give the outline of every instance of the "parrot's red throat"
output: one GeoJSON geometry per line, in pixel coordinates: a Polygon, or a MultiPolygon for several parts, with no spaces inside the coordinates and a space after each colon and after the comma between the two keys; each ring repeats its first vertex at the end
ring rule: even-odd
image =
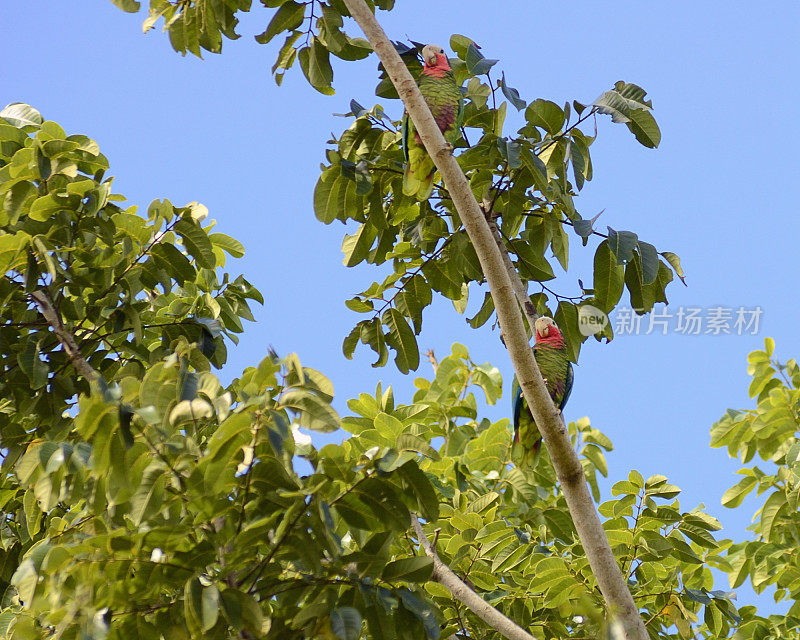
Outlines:
{"type": "Polygon", "coordinates": [[[563,337],[559,330],[551,326],[547,336],[543,336],[537,332],[535,338],[535,344],[553,348],[562,348],[566,345],[563,337]]]}
{"type": "Polygon", "coordinates": [[[436,54],[436,65],[429,65],[426,61],[421,74],[432,77],[439,78],[444,77],[447,72],[452,70],[450,66],[446,55],[442,54],[436,54]]]}

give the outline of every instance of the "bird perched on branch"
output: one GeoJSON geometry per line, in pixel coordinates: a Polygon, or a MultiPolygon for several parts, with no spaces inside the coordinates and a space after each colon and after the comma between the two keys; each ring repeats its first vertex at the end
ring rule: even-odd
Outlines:
{"type": "MultiPolygon", "coordinates": [[[[559,410],[563,410],[571,393],[573,382],[573,368],[568,356],[565,340],[554,320],[548,317],[542,316],[537,319],[534,325],[535,333],[534,356],[553,403],[559,410]]],[[[519,465],[525,467],[534,467],[541,447],[542,437],[515,377],[513,383],[513,392],[512,396],[513,408],[514,441],[511,458],[519,465]]]]}
{"type": "MultiPolygon", "coordinates": [[[[421,92],[436,122],[446,141],[451,144],[456,140],[461,126],[461,119],[463,108],[461,91],[442,47],[430,43],[422,49],[423,67],[418,83],[421,92]]],[[[423,201],[428,199],[432,192],[436,168],[432,159],[428,154],[414,125],[406,112],[402,122],[402,143],[406,165],[403,182],[403,193],[423,201]]]]}

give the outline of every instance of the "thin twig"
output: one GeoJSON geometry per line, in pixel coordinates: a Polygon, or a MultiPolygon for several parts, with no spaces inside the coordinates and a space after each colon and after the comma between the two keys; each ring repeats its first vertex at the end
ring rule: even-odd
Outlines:
{"type": "Polygon", "coordinates": [[[566,137],[566,134],[570,132],[596,112],[596,107],[592,107],[586,114],[578,119],[574,124],[570,126],[561,133],[555,136],[545,145],[534,153],[537,157],[552,145],[566,137]]]}
{"type": "Polygon", "coordinates": [[[403,292],[408,283],[428,264],[433,260],[439,256],[444,249],[455,236],[458,231],[457,229],[452,235],[448,236],[439,248],[432,253],[425,257],[421,264],[414,270],[410,273],[406,273],[401,285],[399,286],[396,284],[391,287],[397,289],[388,300],[383,300],[385,304],[379,309],[374,311],[372,319],[379,318],[386,309],[392,304],[399,294],[403,292]]]}

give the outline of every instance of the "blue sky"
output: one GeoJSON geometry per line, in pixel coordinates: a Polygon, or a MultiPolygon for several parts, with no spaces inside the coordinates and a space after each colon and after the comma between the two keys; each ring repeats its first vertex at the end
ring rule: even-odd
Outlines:
{"type": "MultiPolygon", "coordinates": [[[[632,467],[647,475],[662,473],[684,490],[680,503],[687,509],[702,503],[725,524],[724,536],[741,539],[758,502],[751,499],[735,512],[720,507],[720,495],[737,480],[735,461],[708,446],[710,425],[729,407],[749,408],[745,356],[772,335],[780,358],[800,356],[797,302],[789,284],[797,268],[796,197],[800,135],[796,126],[799,4],[781,0],[761,6],[743,2],[599,3],[583,0],[567,3],[457,1],[435,3],[406,0],[380,19],[392,38],[447,44],[451,33],[464,33],[478,42],[524,97],[590,102],[619,79],[639,83],[649,92],[664,139],[657,151],[642,148],[624,127],[599,118],[599,138],[592,148],[595,177],[578,198],[578,209],[587,217],[605,208],[601,223],[637,232],[642,239],[681,255],[689,287],[671,284],[669,313],[688,307],[762,308],[758,335],[621,335],[610,344],[585,343],[566,417],[573,420],[587,414],[617,447],[608,457],[611,481],[624,478],[632,467]],[[486,6],[500,7],[487,17],[486,6]]],[[[326,140],[348,124],[331,114],[347,112],[351,97],[366,105],[375,104],[376,60],[334,65],[336,96],[321,96],[293,68],[279,89],[269,76],[279,43],[258,46],[251,36],[262,31],[270,14],[257,4],[238,29],[242,39],[224,42],[223,55],[200,60],[175,54],[159,30],[141,35],[143,14],[126,15],[106,0],[72,3],[37,0],[4,0],[0,6],[0,102],[25,101],[72,133],[84,133],[97,140],[110,162],[116,190],[144,208],[154,198],[205,203],[220,230],[244,242],[248,255],[228,268],[245,274],[266,297],[221,376],[226,380],[262,358],[271,344],[281,353],[296,351],[304,363],[328,374],[337,389],[337,407],[345,412],[344,399],[373,389],[379,380],[394,385],[397,397],[410,400],[414,379],[391,368],[371,369],[371,352],[360,349],[352,362],[341,356],[341,340],[359,318],[342,303],[377,277],[369,268],[346,269],[341,262],[341,225],[323,226],[313,216],[311,198],[326,140]]],[[[495,330],[471,330],[449,303],[440,302],[427,313],[419,346],[445,356],[454,340],[467,345],[475,361],[492,361],[510,381],[510,364],[495,330]]],[[[571,273],[555,282],[559,292],[574,295],[579,277],[590,283],[592,254],[572,238],[571,273]]],[[[508,395],[487,412],[494,420],[508,414],[508,395]]],[[[382,100],[387,112],[399,118],[399,102],[382,100]]],[[[739,604],[755,597],[743,586],[739,604]]],[[[758,604],[772,611],[771,597],[763,596],[758,604]]]]}

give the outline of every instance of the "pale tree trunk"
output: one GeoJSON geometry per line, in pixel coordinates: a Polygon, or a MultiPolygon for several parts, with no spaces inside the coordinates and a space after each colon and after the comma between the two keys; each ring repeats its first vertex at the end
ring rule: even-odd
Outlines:
{"type": "MultiPolygon", "coordinates": [[[[608,612],[622,623],[630,640],[648,640],[648,634],[623,576],[612,552],[593,502],[579,461],[567,434],[562,417],[550,398],[534,358],[515,294],[526,291],[520,281],[515,287],[489,223],[474,196],[467,180],[435,122],[413,78],[364,0],[344,0],[349,11],[361,28],[381,61],[406,108],[424,145],[436,165],[474,247],[491,292],[506,347],[523,393],[543,437],[554,466],[574,524],[596,580],[605,599],[608,612]]],[[[513,277],[520,280],[515,271],[513,277]]]]}

